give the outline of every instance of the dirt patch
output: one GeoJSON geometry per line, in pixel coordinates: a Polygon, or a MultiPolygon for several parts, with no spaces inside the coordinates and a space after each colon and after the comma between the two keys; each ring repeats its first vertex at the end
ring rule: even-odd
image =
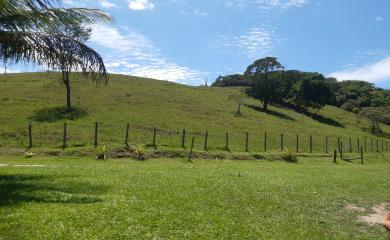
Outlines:
{"type": "Polygon", "coordinates": [[[369,225],[370,226],[379,225],[383,225],[384,222],[389,213],[390,212],[386,209],[387,205],[390,205],[390,203],[382,203],[372,207],[373,213],[366,216],[362,216],[358,218],[358,221],[369,225]]]}
{"type": "Polygon", "coordinates": [[[366,209],[362,207],[358,207],[356,204],[347,204],[344,208],[349,211],[355,211],[362,212],[366,211],[366,209]]]}

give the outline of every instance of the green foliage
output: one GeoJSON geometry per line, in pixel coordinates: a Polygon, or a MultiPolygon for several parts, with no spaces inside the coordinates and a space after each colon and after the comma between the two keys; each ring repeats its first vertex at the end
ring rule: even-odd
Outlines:
{"type": "Polygon", "coordinates": [[[376,87],[372,84],[367,82],[361,81],[343,81],[338,83],[338,87],[335,92],[336,98],[336,105],[346,110],[351,111],[355,108],[376,107],[386,107],[390,106],[390,90],[384,90],[376,87]]]}
{"type": "Polygon", "coordinates": [[[65,120],[77,120],[87,116],[88,114],[85,109],[77,108],[72,108],[72,112],[68,112],[66,107],[52,107],[54,108],[47,107],[49,108],[44,108],[37,111],[28,119],[39,122],[55,122],[65,120]]]}
{"type": "Polygon", "coordinates": [[[283,153],[282,158],[285,161],[289,163],[297,163],[298,161],[298,160],[295,154],[287,148],[286,148],[283,153]]]}
{"type": "Polygon", "coordinates": [[[249,86],[250,84],[250,82],[246,79],[245,79],[243,75],[239,74],[233,74],[235,75],[219,76],[216,80],[212,85],[212,86],[219,87],[240,86],[249,86]]]}

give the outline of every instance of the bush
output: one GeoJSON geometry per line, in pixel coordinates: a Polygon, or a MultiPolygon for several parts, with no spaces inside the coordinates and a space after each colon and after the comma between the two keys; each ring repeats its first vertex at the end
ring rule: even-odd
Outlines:
{"type": "Polygon", "coordinates": [[[105,160],[107,159],[106,150],[106,146],[104,145],[101,150],[97,152],[97,154],[96,159],[99,160],[105,160]]]}
{"type": "Polygon", "coordinates": [[[291,151],[286,148],[282,156],[282,159],[287,162],[292,163],[297,163],[298,161],[298,160],[295,154],[291,151]]]}
{"type": "Polygon", "coordinates": [[[352,112],[356,114],[360,113],[360,109],[356,107],[355,106],[352,110],[352,112]]]}
{"type": "Polygon", "coordinates": [[[135,155],[138,160],[145,160],[146,151],[145,150],[145,146],[141,144],[138,145],[134,147],[134,151],[135,155]]]}

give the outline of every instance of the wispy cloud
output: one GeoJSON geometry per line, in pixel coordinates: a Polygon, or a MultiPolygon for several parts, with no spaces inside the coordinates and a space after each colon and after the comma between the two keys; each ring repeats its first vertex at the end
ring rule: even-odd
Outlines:
{"type": "Polygon", "coordinates": [[[128,3],[129,3],[128,6],[131,10],[153,10],[155,6],[150,0],[129,0],[128,3]]]}
{"type": "Polygon", "coordinates": [[[234,7],[240,9],[244,9],[250,7],[254,7],[262,9],[280,8],[281,9],[285,10],[285,9],[301,7],[307,4],[309,0],[226,0],[228,1],[224,1],[226,7],[234,7]]]}
{"type": "Polygon", "coordinates": [[[382,83],[390,83],[390,57],[387,57],[373,63],[367,64],[360,66],[346,69],[329,74],[329,75],[338,79],[339,80],[364,80],[373,83],[377,84],[382,83]]]}
{"type": "Polygon", "coordinates": [[[212,41],[211,47],[222,53],[231,53],[236,54],[250,58],[258,58],[265,55],[270,53],[274,47],[274,42],[278,41],[273,31],[268,31],[258,27],[254,27],[245,32],[238,36],[236,36],[225,34],[220,34],[216,39],[212,41]]]}
{"type": "Polygon", "coordinates": [[[383,17],[379,16],[377,16],[375,20],[378,22],[382,22],[383,21],[383,17]]]}
{"type": "Polygon", "coordinates": [[[62,1],[64,5],[81,7],[85,7],[90,4],[93,3],[98,3],[99,6],[103,8],[107,8],[107,9],[119,7],[117,5],[109,0],[99,0],[95,1],[91,0],[64,0],[62,1]]]}
{"type": "Polygon", "coordinates": [[[103,8],[109,8],[107,9],[111,8],[118,7],[117,5],[107,0],[99,0],[100,4],[103,8]]]}
{"type": "Polygon", "coordinates": [[[94,44],[98,45],[101,49],[109,71],[115,73],[127,74],[136,76],[153,78],[175,82],[190,84],[197,84],[202,83],[206,73],[173,62],[162,56],[160,49],[153,44],[148,38],[141,34],[126,28],[119,30],[115,27],[109,26],[96,25],[95,27],[90,41],[94,44]],[[126,31],[126,34],[121,33],[126,31]]]}

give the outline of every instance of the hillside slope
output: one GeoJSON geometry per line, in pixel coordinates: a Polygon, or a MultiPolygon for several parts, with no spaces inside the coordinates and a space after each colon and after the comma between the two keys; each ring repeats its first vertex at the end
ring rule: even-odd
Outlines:
{"type": "MultiPolygon", "coordinates": [[[[205,130],[209,131],[209,149],[223,149],[225,145],[225,134],[229,132],[229,147],[234,151],[244,151],[245,133],[249,131],[249,151],[261,151],[264,147],[264,131],[268,134],[268,149],[280,150],[280,134],[284,134],[284,146],[295,149],[296,134],[299,134],[299,151],[309,151],[309,136],[313,135],[313,150],[320,152],[325,152],[325,137],[329,136],[329,149],[335,148],[338,136],[349,147],[349,137],[351,137],[353,148],[357,150],[357,137],[362,145],[365,137],[368,149],[371,137],[376,148],[376,138],[360,129],[369,125],[366,121],[360,121],[354,114],[329,106],[318,112],[322,117],[315,119],[286,109],[271,107],[271,113],[264,113],[255,108],[260,103],[252,99],[246,99],[247,106],[243,107],[241,116],[235,116],[236,103],[228,100],[229,95],[240,92],[238,88],[192,87],[162,81],[111,74],[108,86],[96,86],[88,80],[79,79],[72,82],[73,105],[86,111],[87,115],[73,121],[68,120],[69,146],[90,146],[93,142],[94,121],[101,122],[99,140],[101,144],[116,145],[123,145],[126,124],[130,122],[130,143],[134,144],[139,143],[148,144],[152,142],[153,128],[158,127],[157,144],[163,147],[180,147],[181,143],[180,133],[184,127],[187,131],[187,147],[191,136],[196,136],[196,148],[203,149],[205,130]]],[[[34,146],[61,146],[64,119],[49,123],[36,120],[40,111],[47,112],[51,109],[65,104],[65,90],[56,73],[28,73],[24,74],[9,74],[0,76],[0,146],[25,146],[27,142],[27,124],[32,121],[33,129],[34,146]]],[[[390,128],[384,125],[385,130],[389,132],[390,128]]],[[[383,140],[379,139],[379,149],[383,140]]]]}

